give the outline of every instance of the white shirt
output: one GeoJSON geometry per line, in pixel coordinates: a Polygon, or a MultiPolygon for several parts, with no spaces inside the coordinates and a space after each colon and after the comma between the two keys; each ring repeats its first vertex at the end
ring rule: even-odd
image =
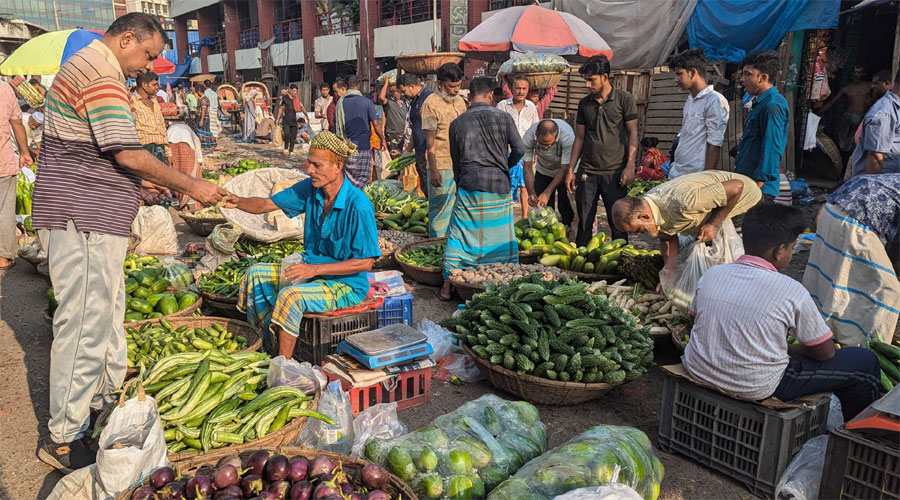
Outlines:
{"type": "Polygon", "coordinates": [[[509,98],[498,103],[497,108],[505,112],[511,116],[521,137],[523,137],[530,127],[540,121],[536,106],[530,101],[526,99],[522,108],[521,113],[513,104],[513,99],[509,98]]]}
{"type": "Polygon", "coordinates": [[[203,164],[203,158],[201,144],[200,140],[190,127],[184,124],[172,124],[167,129],[167,139],[170,144],[177,143],[184,143],[191,147],[195,154],[197,162],[203,164]]]}
{"type": "MultiPolygon", "coordinates": [[[[31,116],[31,114],[26,113],[22,115],[22,121],[26,134],[26,140],[29,147],[36,148],[38,143],[42,140],[43,125],[39,125],[36,129],[32,129],[29,123],[31,116]]],[[[13,144],[16,145],[16,141],[12,140],[13,144]]]]}
{"type": "Polygon", "coordinates": [[[771,396],[781,381],[789,361],[786,336],[791,335],[804,345],[813,346],[832,339],[832,333],[824,322],[811,296],[801,283],[776,271],[772,265],[759,257],[744,255],[732,263],[717,265],[706,271],[700,279],[691,307],[695,320],[682,361],[687,372],[693,377],[713,385],[737,397],[758,400],[771,396]]]}
{"type": "Polygon", "coordinates": [[[722,146],[724,139],[724,134],[728,121],[730,108],[728,102],[723,95],[715,91],[712,86],[708,85],[695,96],[689,95],[683,107],[683,120],[680,136],[673,161],[669,173],[669,179],[687,174],[704,171],[707,145],[722,146]]]}

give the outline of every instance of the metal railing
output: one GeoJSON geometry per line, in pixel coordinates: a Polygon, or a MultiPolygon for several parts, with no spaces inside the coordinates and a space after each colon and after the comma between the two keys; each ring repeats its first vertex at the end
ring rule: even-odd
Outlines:
{"type": "Polygon", "coordinates": [[[240,49],[244,49],[253,48],[257,47],[259,43],[259,27],[254,27],[256,28],[252,28],[241,30],[239,34],[239,45],[240,49]]]}
{"type": "Polygon", "coordinates": [[[274,33],[275,43],[281,43],[289,41],[302,39],[302,23],[300,18],[295,18],[278,22],[273,25],[274,33]]]}
{"type": "Polygon", "coordinates": [[[338,12],[331,12],[330,14],[319,14],[320,28],[320,35],[326,35],[348,33],[359,31],[358,19],[354,19],[347,15],[343,15],[338,12]]]}
{"type": "MultiPolygon", "coordinates": [[[[381,20],[381,26],[401,25],[433,20],[433,2],[430,0],[396,0],[391,3],[386,2],[382,5],[381,20]]],[[[438,17],[440,17],[440,9],[438,9],[438,17]]]]}
{"type": "Polygon", "coordinates": [[[226,42],[226,37],[225,32],[220,32],[209,37],[216,43],[210,50],[210,54],[227,53],[226,42]]]}

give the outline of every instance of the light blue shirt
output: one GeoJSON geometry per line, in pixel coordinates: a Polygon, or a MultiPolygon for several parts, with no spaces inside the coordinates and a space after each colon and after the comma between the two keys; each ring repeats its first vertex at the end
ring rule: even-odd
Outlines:
{"type": "Polygon", "coordinates": [[[215,90],[209,89],[204,90],[204,95],[209,99],[210,105],[210,114],[218,112],[218,96],[215,90]]]}
{"type": "Polygon", "coordinates": [[[854,176],[866,173],[866,161],[868,152],[875,152],[884,154],[882,173],[900,173],[900,98],[890,90],[873,105],[864,116],[858,142],[851,157],[852,175],[854,176]]]}
{"type": "MultiPolygon", "coordinates": [[[[303,262],[310,264],[321,264],[341,262],[351,259],[377,258],[381,256],[373,207],[365,194],[345,177],[332,209],[323,218],[324,200],[321,190],[313,187],[311,179],[306,179],[272,196],[271,200],[289,217],[293,218],[305,213],[303,262]]],[[[348,275],[322,275],[315,278],[345,283],[361,296],[368,295],[369,285],[366,271],[348,275]]]]}
{"type": "Polygon", "coordinates": [[[541,121],[539,121],[528,128],[523,137],[525,149],[524,161],[534,161],[534,168],[540,174],[551,177],[555,176],[562,166],[568,166],[571,156],[571,152],[575,137],[573,129],[566,121],[559,119],[552,120],[558,127],[558,132],[556,140],[552,146],[545,150],[538,146],[536,138],[536,130],[541,121]]]}

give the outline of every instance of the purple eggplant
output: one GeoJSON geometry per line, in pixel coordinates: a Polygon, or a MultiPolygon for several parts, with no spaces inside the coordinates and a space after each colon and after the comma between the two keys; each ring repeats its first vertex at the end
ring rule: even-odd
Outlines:
{"type": "Polygon", "coordinates": [[[205,500],[210,500],[215,492],[215,488],[212,481],[208,476],[198,475],[189,480],[186,487],[186,495],[188,499],[205,500]]]}
{"type": "Polygon", "coordinates": [[[158,500],[158,496],[156,491],[153,487],[149,486],[142,486],[133,493],[131,499],[134,500],[158,500]]]}
{"type": "Polygon", "coordinates": [[[260,500],[279,500],[279,497],[274,492],[267,490],[265,491],[260,492],[259,496],[260,500]]]}
{"type": "Polygon", "coordinates": [[[266,450],[259,450],[252,455],[248,465],[250,475],[251,474],[263,476],[266,464],[269,459],[270,453],[266,450]]]}
{"type": "Polygon", "coordinates": [[[340,496],[341,491],[339,486],[330,483],[322,483],[317,486],[312,496],[313,500],[319,500],[324,498],[330,495],[336,495],[340,496]]]}
{"type": "Polygon", "coordinates": [[[304,480],[294,483],[291,489],[289,495],[290,500],[309,500],[311,497],[313,491],[313,487],[311,483],[304,480]]]}
{"type": "Polygon", "coordinates": [[[380,490],[374,490],[369,492],[365,499],[366,500],[390,500],[390,496],[385,493],[384,491],[380,490]]]}
{"type": "Polygon", "coordinates": [[[324,474],[322,474],[316,477],[316,480],[320,483],[328,482],[331,481],[335,477],[334,474],[328,473],[324,474]]]}
{"type": "Polygon", "coordinates": [[[183,500],[185,497],[185,487],[186,483],[182,481],[173,481],[162,488],[158,492],[160,500],[183,500]]]}
{"type": "Polygon", "coordinates": [[[217,491],[214,497],[214,500],[221,500],[226,498],[230,498],[234,497],[239,499],[243,497],[243,493],[241,489],[238,485],[230,485],[226,487],[217,491]]]}
{"type": "Polygon", "coordinates": [[[239,484],[240,481],[239,470],[232,465],[228,464],[219,467],[213,477],[213,482],[216,488],[221,489],[226,488],[226,487],[239,484]]]}
{"type": "Polygon", "coordinates": [[[320,455],[315,458],[310,462],[308,474],[310,478],[316,478],[323,474],[330,474],[335,469],[336,465],[328,456],[320,455]]]}
{"type": "Polygon", "coordinates": [[[285,499],[291,487],[291,483],[285,480],[277,480],[272,482],[268,489],[270,491],[276,494],[279,499],[285,499]]]}
{"type": "Polygon", "coordinates": [[[231,465],[239,471],[244,467],[241,461],[239,456],[235,455],[231,455],[233,456],[226,457],[220,460],[216,466],[220,468],[226,465],[231,465]]]}
{"type": "Polygon", "coordinates": [[[249,474],[243,478],[241,482],[241,487],[244,497],[251,497],[260,493],[264,488],[263,482],[260,476],[256,474],[249,474]]]}
{"type": "Polygon", "coordinates": [[[344,500],[342,496],[338,494],[330,494],[326,496],[321,498],[321,500],[344,500]]]}
{"type": "Polygon", "coordinates": [[[348,498],[350,500],[363,500],[363,496],[360,494],[356,492],[354,492],[350,494],[349,493],[348,498]]]}
{"type": "Polygon", "coordinates": [[[361,470],[361,478],[363,485],[372,490],[378,490],[383,488],[388,478],[387,474],[382,468],[375,464],[368,464],[361,470]]]}
{"type": "Polygon", "coordinates": [[[265,476],[270,481],[278,481],[283,480],[288,477],[289,471],[289,461],[284,455],[274,455],[266,462],[265,469],[265,476]]]}
{"type": "Polygon", "coordinates": [[[304,457],[296,457],[289,462],[289,469],[287,479],[292,482],[303,481],[307,476],[307,472],[309,468],[309,461],[304,457]]]}
{"type": "Polygon", "coordinates": [[[176,477],[175,471],[169,467],[161,467],[152,472],[150,476],[150,486],[157,490],[174,481],[176,477]]]}
{"type": "Polygon", "coordinates": [[[345,495],[349,495],[357,491],[357,487],[349,483],[340,483],[340,489],[342,494],[345,495]]]}

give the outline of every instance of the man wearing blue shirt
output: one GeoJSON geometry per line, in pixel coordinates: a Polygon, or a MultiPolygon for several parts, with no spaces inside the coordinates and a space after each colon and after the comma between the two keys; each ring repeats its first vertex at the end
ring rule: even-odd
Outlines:
{"type": "Polygon", "coordinates": [[[877,94],[881,89],[886,91],[868,111],[863,118],[858,142],[851,157],[852,175],[891,173],[900,173],[900,95],[900,70],[891,89],[886,90],[883,85],[875,87],[872,91],[877,94]]]}
{"type": "Polygon", "coordinates": [[[305,213],[303,261],[281,271],[280,264],[257,264],[248,269],[242,283],[238,303],[239,309],[247,313],[248,322],[262,328],[265,350],[272,355],[292,357],[303,314],[307,312],[328,312],[353,306],[363,301],[369,292],[367,273],[380,253],[373,207],[363,192],[349,182],[344,169],[345,160],[355,151],[355,145],[325,130],[314,137],[310,146],[308,173],[310,177],[268,198],[244,198],[229,194],[225,206],[257,214],[280,210],[292,218],[305,213]],[[285,287],[281,279],[289,282],[285,287]]]}
{"type": "Polygon", "coordinates": [[[744,58],[741,84],[753,99],[751,110],[744,122],[743,131],[735,160],[735,172],[748,176],[755,180],[762,191],[765,200],[772,201],[779,193],[779,167],[785,150],[789,118],[790,114],[787,102],[774,86],[779,64],[778,55],[773,51],[763,51],[750,54],[744,58]]]}
{"type": "Polygon", "coordinates": [[[351,182],[361,189],[368,185],[371,177],[372,161],[370,140],[373,129],[383,144],[381,129],[374,125],[380,120],[372,100],[363,96],[361,92],[358,78],[354,75],[350,75],[345,80],[348,89],[345,95],[338,102],[336,106],[336,133],[340,138],[348,139],[356,145],[357,149],[346,161],[345,168],[351,182]]]}
{"type": "Polygon", "coordinates": [[[416,159],[416,169],[419,180],[419,185],[423,192],[427,193],[427,164],[426,155],[427,145],[424,130],[422,129],[421,108],[426,98],[434,92],[426,87],[416,74],[405,73],[398,78],[398,88],[407,100],[409,104],[408,115],[409,126],[411,131],[411,137],[416,159]]]}

